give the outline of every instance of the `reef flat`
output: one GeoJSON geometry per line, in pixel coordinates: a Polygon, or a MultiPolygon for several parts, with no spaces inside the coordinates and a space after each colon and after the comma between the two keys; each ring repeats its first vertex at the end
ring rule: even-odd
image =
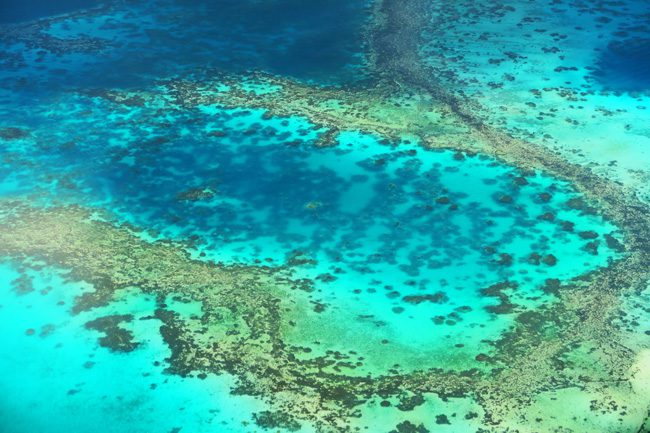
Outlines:
{"type": "MultiPolygon", "coordinates": [[[[362,79],[331,85],[266,71],[238,72],[199,67],[131,88],[104,86],[69,89],[62,99],[32,108],[45,127],[29,120],[2,128],[5,170],[11,171],[0,209],[0,252],[22,275],[10,284],[19,297],[32,292],[29,274],[48,268],[60,273],[67,282],[91,287],[76,295],[70,314],[90,316],[84,327],[99,333],[98,344],[126,357],[148,346],[130,329],[138,320],[152,320],[169,351],[165,372],[187,379],[232,376],[232,395],[253,397],[261,403],[242,428],[275,431],[353,432],[503,431],[642,432],[648,427],[650,375],[644,302],[650,281],[650,209],[634,184],[605,175],[526,134],[518,134],[498,123],[479,97],[458,92],[451,76],[437,75],[421,49],[432,31],[456,9],[427,1],[375,1],[364,34],[364,73],[362,79]],[[126,292],[155,298],[155,303],[138,319],[118,302],[126,292]],[[60,143],[79,127],[100,142],[60,143]],[[441,248],[424,254],[427,228],[443,239],[426,239],[441,248]],[[66,106],[82,114],[72,122],[58,122],[66,106]],[[127,178],[134,186],[111,186],[109,172],[115,173],[115,185],[127,178]],[[181,305],[199,305],[193,314],[183,314],[181,305]],[[460,242],[470,246],[471,254],[454,246],[460,242]],[[25,192],[22,184],[43,179],[25,192]],[[98,127],[95,116],[107,114],[98,127]],[[329,244],[326,237],[343,239],[329,244]]],[[[66,53],[65,42],[47,40],[21,32],[32,48],[66,53]]],[[[88,11],[89,20],[107,10],[88,11]]],[[[20,120],[21,110],[4,109],[20,120]]],[[[88,52],[106,48],[90,44],[88,52]]]]}

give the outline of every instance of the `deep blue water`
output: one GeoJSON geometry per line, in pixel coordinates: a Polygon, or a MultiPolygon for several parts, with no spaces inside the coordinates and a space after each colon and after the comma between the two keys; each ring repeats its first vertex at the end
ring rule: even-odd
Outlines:
{"type": "Polygon", "coordinates": [[[27,1],[15,0],[2,0],[0,3],[0,24],[5,23],[11,23],[28,21],[63,13],[70,12],[79,9],[91,7],[103,3],[103,0],[31,0],[27,1]]]}
{"type": "Polygon", "coordinates": [[[650,38],[638,38],[611,42],[600,56],[597,68],[594,74],[605,89],[614,91],[633,92],[642,92],[650,90],[650,38]]]}
{"type": "MultiPolygon", "coordinates": [[[[95,56],[73,50],[52,54],[42,53],[40,59],[33,60],[18,44],[8,49],[37,71],[24,77],[33,85],[39,83],[45,88],[52,89],[63,85],[70,87],[127,87],[144,86],[157,79],[207,68],[217,68],[224,72],[238,73],[248,70],[262,70],[318,83],[331,84],[350,82],[363,78],[361,33],[367,18],[367,0],[302,1],[286,0],[268,2],[223,0],[211,1],[158,0],[149,1],[109,2],[113,6],[102,14],[56,23],[44,30],[44,34],[64,39],[91,38],[103,44],[102,52],[95,56]],[[43,74],[45,68],[56,72],[43,74]]],[[[11,29],[5,35],[11,42],[11,29]]]]}

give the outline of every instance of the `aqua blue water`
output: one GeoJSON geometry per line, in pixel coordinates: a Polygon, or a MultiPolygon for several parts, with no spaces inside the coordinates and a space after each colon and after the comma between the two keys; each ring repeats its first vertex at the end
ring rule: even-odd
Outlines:
{"type": "Polygon", "coordinates": [[[452,89],[471,98],[480,105],[488,121],[495,126],[506,128],[511,133],[561,153],[567,160],[581,164],[589,164],[600,174],[634,186],[647,202],[650,198],[647,169],[650,158],[650,141],[647,127],[650,96],[648,89],[649,68],[647,55],[650,32],[648,26],[649,2],[633,0],[608,3],[571,1],[549,5],[537,2],[524,3],[514,0],[502,2],[496,7],[489,2],[475,2],[473,10],[460,3],[432,2],[432,27],[424,32],[425,43],[420,47],[425,61],[437,71],[431,78],[441,79],[452,89]]]}
{"type": "MultiPolygon", "coordinates": [[[[13,12],[0,20],[13,25],[0,28],[0,128],[13,127],[26,131],[23,137],[0,139],[0,198],[26,200],[35,206],[76,204],[105,211],[117,221],[146,229],[148,239],[192,240],[188,250],[194,258],[230,264],[287,266],[292,277],[313,279],[314,293],[296,295],[325,306],[324,311],[307,311],[286,341],[320,340],[321,350],[359,350],[368,360],[355,374],[362,376],[400,364],[403,371],[432,366],[450,369],[475,368],[474,355],[492,350],[494,341],[513,324],[515,315],[558,300],[543,287],[548,279],[568,280],[612,263],[620,255],[603,240],[607,234],[619,239],[620,231],[600,216],[581,212],[567,203],[579,195],[571,184],[540,172],[524,172],[487,156],[425,149],[421,143],[405,139],[387,144],[380,137],[351,128],[342,132],[334,147],[315,147],[325,129],[300,116],[269,117],[264,109],[205,106],[180,107],[159,102],[165,98],[159,79],[261,70],[314,85],[356,85],[369,77],[363,66],[362,24],[368,19],[368,1],[234,1],[200,2],[162,1],[109,2],[106,10],[52,21],[35,36],[16,23],[75,9],[77,3],[23,7],[4,3],[13,12]],[[49,37],[105,44],[99,53],[79,48],[58,52],[24,44],[43,35],[46,45],[49,37]],[[152,96],[152,100],[131,106],[114,103],[98,95],[105,89],[131,90],[152,96]],[[518,285],[506,291],[513,307],[502,313],[495,312],[500,300],[481,291],[503,281],[518,285]],[[595,252],[583,235],[591,231],[598,240],[595,252]],[[382,349],[375,348],[383,339],[395,344],[382,349]],[[552,265],[531,257],[553,257],[552,265]],[[309,259],[307,263],[293,264],[294,258],[309,259]],[[420,302],[407,301],[419,296],[430,297],[420,302]]],[[[75,316],[70,312],[74,298],[91,287],[66,279],[66,269],[25,270],[20,263],[5,262],[0,269],[0,328],[5,337],[0,348],[0,433],[48,432],[262,432],[253,422],[253,414],[267,408],[264,399],[230,394],[235,379],[227,375],[183,378],[165,372],[170,351],[159,335],[160,321],[150,318],[156,301],[135,291],[125,291],[117,303],[75,316]],[[134,314],[128,326],[139,345],[132,353],[116,353],[99,346],[96,332],[84,328],[86,321],[109,314],[134,314]],[[22,295],[14,293],[20,270],[30,275],[36,291],[22,295]]],[[[648,89],[647,40],[636,34],[614,39],[577,73],[600,90],[643,92],[648,89]]],[[[517,74],[517,80],[495,104],[549,82],[536,74],[537,56],[531,69],[506,64],[485,69],[486,60],[502,53],[504,44],[455,46],[457,38],[443,46],[423,47],[467,56],[454,73],[478,87],[506,74],[517,74]]],[[[528,113],[505,114],[507,126],[531,132],[540,126],[528,113]]],[[[375,428],[388,432],[393,427],[376,420],[375,428]]],[[[568,28],[571,15],[562,17],[562,28],[568,28]]],[[[177,311],[201,306],[175,305],[177,311]]],[[[442,69],[440,58],[431,65],[442,69]]]]}
{"type": "Polygon", "coordinates": [[[156,338],[159,322],[154,319],[143,320],[154,307],[154,299],[126,294],[112,307],[101,312],[71,316],[69,310],[76,295],[90,288],[66,282],[64,276],[53,272],[32,273],[34,292],[19,296],[11,291],[12,283],[20,274],[6,262],[0,269],[0,279],[3,289],[3,301],[0,310],[0,324],[4,335],[0,368],[4,373],[0,385],[0,424],[2,433],[41,431],[61,433],[70,431],[149,432],[154,425],[157,431],[169,432],[176,428],[196,432],[228,431],[235,432],[252,432],[248,424],[252,412],[264,407],[251,398],[233,397],[229,393],[232,382],[228,377],[186,378],[165,374],[162,368],[170,352],[160,337],[156,338]],[[115,311],[136,316],[130,327],[140,345],[139,349],[128,354],[111,352],[97,345],[97,334],[84,328],[85,322],[99,314],[113,314],[115,311]],[[222,401],[231,401],[227,407],[222,401]]]}

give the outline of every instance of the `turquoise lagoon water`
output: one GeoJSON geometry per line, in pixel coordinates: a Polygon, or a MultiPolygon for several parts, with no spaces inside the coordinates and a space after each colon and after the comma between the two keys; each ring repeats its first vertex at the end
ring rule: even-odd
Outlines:
{"type": "MultiPolygon", "coordinates": [[[[267,263],[284,266],[294,255],[316,262],[291,268],[296,277],[314,279],[317,290],[309,299],[325,306],[325,311],[304,316],[287,341],[320,340],[322,350],[356,350],[367,355],[368,363],[354,374],[372,373],[399,364],[405,372],[424,365],[460,368],[476,366],[475,355],[490,351],[490,343],[512,324],[513,314],[494,314],[485,308],[500,304],[498,298],[482,296],[479,290],[504,281],[519,282],[520,288],[508,292],[517,312],[553,301],[542,289],[547,278],[569,279],[605,264],[616,255],[602,241],[596,256],[578,233],[592,231],[600,238],[617,230],[595,216],[581,214],[566,203],[577,196],[566,183],[535,173],[522,177],[518,171],[481,156],[462,156],[450,151],[427,151],[415,144],[384,145],[374,137],[354,132],[344,133],[337,147],[315,148],[311,142],[320,133],[302,118],[265,118],[260,110],[197,109],[189,113],[163,113],[172,126],[141,128],[142,123],[158,124],[153,108],[125,109],[91,98],[72,97],[56,106],[33,107],[23,125],[33,125],[31,138],[6,143],[9,151],[32,164],[21,169],[11,162],[3,166],[5,196],[36,195],[35,201],[73,203],[108,209],[119,219],[147,229],[154,238],[182,240],[198,236],[194,254],[225,263],[267,263]],[[202,201],[183,200],[183,192],[197,188],[215,193],[202,201]],[[533,253],[558,259],[553,266],[529,260],[533,253]],[[407,296],[433,295],[436,302],[408,303],[407,296]],[[78,131],[86,137],[67,147],[65,141],[78,131]],[[175,141],[157,146],[155,137],[176,136],[175,141]],[[209,137],[213,130],[225,131],[225,138],[209,137]],[[573,231],[563,229],[563,221],[575,224],[573,231]]],[[[47,283],[67,304],[57,308],[53,295],[16,297],[8,284],[3,285],[11,302],[3,304],[3,315],[14,336],[3,347],[10,367],[17,353],[35,353],[27,370],[4,381],[9,394],[31,382],[19,404],[9,408],[5,415],[35,410],[56,420],[52,432],[105,417],[117,419],[112,431],[123,431],[128,424],[145,431],[159,416],[190,431],[207,431],[215,425],[228,425],[228,431],[240,431],[242,420],[249,423],[260,402],[231,402],[227,379],[182,379],[163,375],[166,351],[156,334],[157,324],[133,322],[136,339],[143,345],[130,354],[113,354],[97,346],[96,334],[82,328],[88,318],[108,314],[103,309],[70,318],[68,307],[80,289],[55,281],[47,283]],[[56,326],[47,340],[24,333],[51,323],[56,326]],[[67,401],[53,406],[39,400],[44,388],[67,401]],[[73,415],[87,399],[97,402],[93,414],[73,415]],[[57,366],[51,366],[47,353],[56,349],[57,366]],[[92,369],[80,369],[89,360],[96,363],[92,369]],[[151,383],[162,383],[152,391],[151,383]],[[167,412],[180,414],[169,419],[167,412]]],[[[115,314],[153,315],[155,302],[134,296],[112,307],[115,314]]],[[[18,423],[13,431],[28,431],[18,423]]]]}
{"type": "MultiPolygon", "coordinates": [[[[1,138],[0,196],[42,206],[75,204],[104,211],[116,221],[144,229],[143,238],[185,241],[192,258],[230,264],[284,266],[292,277],[312,279],[315,291],[294,296],[313,304],[285,334],[287,344],[320,341],[302,360],[334,351],[355,351],[366,358],[354,376],[378,375],[390,369],[400,373],[431,367],[449,370],[484,369],[476,355],[494,352],[494,342],[515,324],[515,315],[557,302],[546,280],[566,281],[605,266],[621,256],[606,239],[621,238],[618,228],[598,216],[569,205],[578,196],[571,184],[543,173],[518,170],[487,156],[424,148],[414,139],[391,140],[351,128],[343,131],[331,147],[314,146],[326,129],[301,116],[271,117],[264,108],[204,106],[177,108],[153,100],[119,105],[97,95],[109,89],[128,89],[155,96],[162,91],[157,80],[187,76],[199,69],[237,74],[253,68],[313,85],[357,86],[372,75],[366,70],[362,26],[369,18],[369,2],[230,2],[107,2],[103,8],[60,16],[33,32],[22,24],[5,25],[1,32],[3,55],[0,70],[0,128],[16,127],[27,133],[1,138]],[[508,305],[482,290],[506,281],[508,305]],[[56,50],[60,39],[73,42],[67,50],[56,50]]],[[[0,268],[0,322],[5,338],[0,349],[0,432],[269,432],[255,423],[253,415],[269,409],[266,399],[230,393],[237,379],[228,375],[182,377],[166,372],[170,350],[159,335],[160,322],[152,317],[157,301],[134,290],[123,290],[112,304],[75,315],[70,311],[76,297],[93,288],[67,277],[70,269],[32,269],[8,260],[0,268]],[[100,333],[86,328],[87,321],[113,314],[134,316],[125,326],[139,345],[129,353],[112,352],[99,344],[100,333]],[[20,274],[31,279],[34,292],[17,294],[20,274]]],[[[570,127],[561,114],[531,118],[530,88],[566,85],[567,76],[548,78],[540,72],[556,66],[537,45],[526,44],[526,63],[488,62],[519,41],[517,24],[534,9],[550,21],[551,15],[529,3],[511,2],[517,7],[501,21],[479,21],[466,10],[468,20],[424,35],[447,38],[421,49],[431,66],[459,76],[465,93],[484,105],[487,119],[516,133],[533,132],[532,140],[556,148],[578,162],[590,161],[643,194],[646,147],[644,76],[633,71],[618,82],[599,72],[622,55],[608,38],[596,44],[611,49],[596,56],[570,52],[577,65],[600,65],[575,80],[576,89],[586,79],[599,91],[585,96],[585,112],[622,107],[625,111],[583,129],[570,127]],[[499,41],[460,44],[455,32],[499,32],[499,41]],[[601,136],[623,137],[614,165],[602,147],[590,146],[601,136]],[[465,59],[451,67],[439,55],[440,45],[465,59]],[[504,86],[489,86],[496,76],[504,86]]],[[[366,432],[389,432],[406,419],[440,432],[474,432],[484,427],[482,407],[469,397],[450,398],[427,394],[425,403],[409,414],[371,398],[353,424],[366,432]]],[[[544,95],[538,110],[575,110],[574,103],[544,95]]],[[[202,312],[199,304],[177,304],[167,298],[170,309],[189,316],[202,312]]],[[[645,312],[635,297],[627,307],[640,322],[645,312]]],[[[568,29],[577,18],[571,14],[552,24],[568,29]]],[[[635,52],[645,53],[641,35],[635,52]]],[[[300,431],[318,430],[304,421],[300,431]]]]}

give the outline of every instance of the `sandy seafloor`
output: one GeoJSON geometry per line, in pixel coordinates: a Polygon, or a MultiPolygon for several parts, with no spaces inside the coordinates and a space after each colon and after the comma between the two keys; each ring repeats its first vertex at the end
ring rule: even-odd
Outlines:
{"type": "Polygon", "coordinates": [[[23,5],[10,1],[0,7],[0,325],[0,433],[119,432],[399,432],[527,432],[650,433],[650,7],[646,1],[468,1],[126,0],[82,5],[77,1],[23,5]]]}

